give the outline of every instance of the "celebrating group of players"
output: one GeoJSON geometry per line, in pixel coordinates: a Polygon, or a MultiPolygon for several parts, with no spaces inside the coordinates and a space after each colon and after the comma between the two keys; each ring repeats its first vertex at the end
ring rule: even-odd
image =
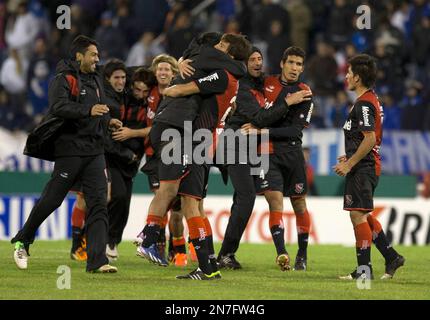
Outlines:
{"type": "MultiPolygon", "coordinates": [[[[302,130],[310,124],[314,104],[310,88],[299,80],[305,66],[305,52],[299,47],[287,47],[280,62],[281,74],[270,76],[263,75],[263,54],[242,35],[205,33],[193,40],[178,62],[172,57],[164,54],[155,57],[150,68],[127,68],[120,60],[112,60],[105,65],[101,76],[96,65],[98,61],[97,43],[84,36],[77,37],[72,44],[71,59],[59,62],[56,75],[49,88],[49,112],[42,123],[29,135],[25,154],[55,161],[54,172],[24,226],[12,240],[15,244],[14,259],[19,269],[27,269],[29,249],[38,227],[61,203],[70,189],[79,192],[72,215],[73,239],[71,254],[73,259],[87,260],[87,272],[118,272],[110,263],[118,258],[118,247],[128,218],[133,182],[143,156],[146,162],[141,170],[147,175],[154,196],[148,210],[146,223],[135,241],[138,255],[160,266],[167,266],[170,258],[178,267],[187,265],[186,246],[182,222],[185,217],[189,232],[188,240],[198,262],[198,268],[177,279],[212,280],[221,278],[220,268],[238,269],[242,267],[235,257],[242,236],[252,212],[257,193],[264,195],[270,210],[269,225],[276,251],[276,263],[282,271],[307,269],[307,245],[311,226],[305,199],[307,188],[305,162],[302,150],[302,130]],[[220,252],[215,254],[210,223],[204,212],[210,166],[216,166],[232,181],[234,192],[231,213],[220,252]],[[289,197],[295,213],[299,248],[293,266],[285,246],[283,220],[283,196],[289,197]],[[194,162],[193,152],[201,146],[186,139],[198,130],[207,130],[213,138],[206,151],[207,163],[194,162]],[[239,135],[251,140],[257,136],[260,140],[254,151],[267,160],[268,168],[255,171],[254,153],[240,147],[239,135]],[[222,163],[213,160],[216,154],[234,155],[232,162],[222,163]],[[168,224],[170,230],[169,260],[165,256],[165,229],[168,224]],[[179,161],[166,161],[165,156],[177,152],[179,161]],[[173,130],[178,134],[165,138],[165,133],[173,130]],[[236,143],[220,143],[231,139],[236,143]]],[[[342,156],[334,169],[336,173],[346,178],[344,209],[349,211],[356,235],[358,269],[342,279],[374,276],[369,256],[372,240],[385,257],[386,269],[383,278],[391,278],[405,260],[390,246],[378,221],[370,213],[373,209],[373,195],[380,173],[379,149],[382,136],[382,109],[372,88],[376,77],[376,64],[372,57],[362,54],[351,59],[347,77],[348,87],[359,95],[344,126],[346,155],[342,156]]]]}

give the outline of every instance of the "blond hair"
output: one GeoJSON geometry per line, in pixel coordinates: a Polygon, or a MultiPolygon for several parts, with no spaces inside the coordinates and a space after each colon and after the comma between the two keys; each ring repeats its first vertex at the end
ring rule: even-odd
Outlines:
{"type": "Polygon", "coordinates": [[[163,63],[167,63],[171,65],[172,70],[174,74],[175,75],[179,73],[178,62],[174,57],[166,54],[160,54],[153,59],[151,66],[151,69],[155,74],[158,64],[163,63]]]}

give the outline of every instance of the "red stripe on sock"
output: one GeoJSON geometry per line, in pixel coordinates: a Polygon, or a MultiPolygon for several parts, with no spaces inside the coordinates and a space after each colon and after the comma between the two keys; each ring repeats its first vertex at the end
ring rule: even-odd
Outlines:
{"type": "Polygon", "coordinates": [[[209,221],[207,217],[203,219],[205,225],[206,233],[207,236],[211,236],[212,234],[212,229],[209,221]]]}
{"type": "Polygon", "coordinates": [[[279,211],[271,211],[269,217],[269,227],[271,228],[274,226],[278,225],[282,227],[282,229],[284,225],[283,222],[283,218],[282,220],[283,213],[279,211]]]}
{"type": "Polygon", "coordinates": [[[73,227],[77,227],[82,229],[84,225],[86,211],[76,207],[75,205],[72,212],[71,221],[71,223],[73,227]]]}
{"type": "Polygon", "coordinates": [[[205,223],[201,217],[193,217],[189,219],[188,218],[187,222],[189,230],[189,235],[191,240],[195,239],[204,238],[206,237],[205,223]]]}
{"type": "Polygon", "coordinates": [[[152,225],[150,224],[154,225],[156,224],[161,226],[162,219],[163,218],[155,215],[149,214],[147,218],[147,224],[152,225]]]}
{"type": "Polygon", "coordinates": [[[365,222],[355,226],[354,229],[356,241],[356,247],[361,248],[367,248],[371,246],[372,240],[372,232],[370,226],[368,222],[365,222]]]}
{"type": "Polygon", "coordinates": [[[310,217],[308,211],[306,210],[305,212],[301,214],[295,213],[296,221],[297,234],[309,233],[310,229],[310,217]]]}

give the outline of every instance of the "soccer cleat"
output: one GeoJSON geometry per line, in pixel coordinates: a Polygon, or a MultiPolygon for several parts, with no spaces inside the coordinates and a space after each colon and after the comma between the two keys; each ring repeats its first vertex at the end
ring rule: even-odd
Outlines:
{"type": "Polygon", "coordinates": [[[118,272],[118,269],[115,267],[108,264],[105,264],[97,269],[89,271],[91,273],[114,273],[118,272]]]}
{"type": "Polygon", "coordinates": [[[16,264],[18,268],[23,270],[27,269],[28,265],[28,251],[25,247],[24,243],[17,241],[15,244],[14,255],[14,259],[16,264]]]}
{"type": "Polygon", "coordinates": [[[193,244],[191,243],[193,242],[189,242],[189,250],[190,258],[192,262],[197,262],[198,260],[196,252],[193,244]]]}
{"type": "Polygon", "coordinates": [[[134,245],[138,247],[142,245],[144,238],[144,236],[143,231],[139,233],[136,237],[133,242],[134,245]]]}
{"type": "Polygon", "coordinates": [[[117,260],[119,256],[116,244],[107,244],[106,247],[106,255],[110,262],[112,261],[116,261],[117,260]]]}
{"type": "MultiPolygon", "coordinates": [[[[339,279],[342,280],[357,280],[361,278],[362,279],[366,279],[366,273],[362,273],[360,274],[355,270],[349,274],[345,276],[339,276],[339,279]]],[[[374,280],[374,276],[372,272],[371,275],[371,280],[374,280]]]]}
{"type": "Polygon", "coordinates": [[[241,264],[237,261],[234,254],[226,254],[228,255],[219,256],[218,259],[217,258],[219,268],[222,268],[234,270],[242,269],[242,268],[241,264]]]}
{"type": "Polygon", "coordinates": [[[159,252],[156,246],[156,244],[154,244],[147,248],[140,246],[137,249],[137,255],[146,259],[160,266],[166,267],[168,266],[168,262],[166,261],[164,257],[160,256],[159,252]]]}
{"type": "Polygon", "coordinates": [[[281,271],[287,271],[291,270],[290,262],[290,258],[289,258],[288,254],[284,253],[286,254],[281,254],[277,256],[276,260],[276,264],[280,267],[281,271]]]}
{"type": "Polygon", "coordinates": [[[86,261],[87,259],[87,252],[81,247],[78,248],[78,249],[73,252],[70,253],[70,256],[72,260],[81,261],[86,261]]]}
{"type": "Polygon", "coordinates": [[[187,257],[187,255],[183,253],[176,253],[176,254],[173,259],[173,261],[176,267],[186,267],[188,262],[187,257]]]}
{"type": "Polygon", "coordinates": [[[70,256],[72,260],[81,261],[86,261],[87,259],[86,244],[86,237],[83,235],[79,235],[79,237],[77,237],[73,236],[72,243],[72,247],[71,251],[70,256]]]}
{"type": "Polygon", "coordinates": [[[219,271],[211,274],[209,275],[205,274],[200,268],[198,268],[189,273],[190,274],[176,276],[176,279],[195,280],[213,280],[218,279],[222,276],[221,275],[219,271]]]}
{"type": "Polygon", "coordinates": [[[403,256],[399,255],[394,259],[394,260],[389,263],[386,263],[385,269],[385,273],[381,278],[381,280],[392,279],[397,269],[404,265],[405,261],[405,259],[403,256]]]}
{"type": "Polygon", "coordinates": [[[306,271],[307,267],[307,257],[305,256],[296,256],[294,268],[293,270],[298,271],[306,271]]]}

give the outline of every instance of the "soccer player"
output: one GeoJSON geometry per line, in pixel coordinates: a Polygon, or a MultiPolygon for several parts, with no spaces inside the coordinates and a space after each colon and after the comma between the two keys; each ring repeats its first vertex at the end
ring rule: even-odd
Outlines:
{"type": "MultiPolygon", "coordinates": [[[[240,269],[241,265],[236,259],[235,254],[238,249],[240,241],[252,212],[256,196],[255,183],[255,176],[251,176],[251,166],[248,153],[241,159],[239,141],[236,141],[235,150],[225,150],[228,152],[235,152],[235,163],[227,166],[229,176],[234,188],[233,203],[231,209],[231,213],[217,261],[218,261],[220,268],[235,269],[240,269]]],[[[265,109],[264,84],[265,77],[262,72],[263,66],[263,57],[260,50],[253,46],[251,54],[248,58],[247,63],[248,74],[240,80],[239,90],[236,101],[236,109],[234,113],[227,122],[226,129],[238,130],[243,125],[252,121],[259,127],[265,127],[277,121],[287,114],[288,110],[288,106],[287,101],[281,100],[271,108],[265,109]]],[[[293,100],[294,96],[289,96],[289,104],[299,103],[303,100],[293,100]]],[[[220,139],[228,138],[228,133],[232,131],[225,131],[220,139]]]]}
{"type": "MultiPolygon", "coordinates": [[[[196,78],[186,83],[173,86],[165,90],[164,95],[174,98],[171,104],[159,112],[156,117],[160,122],[151,131],[151,142],[157,144],[155,148],[160,155],[163,148],[173,144],[183,142],[174,140],[160,145],[161,133],[167,128],[184,126],[183,121],[178,123],[178,117],[183,120],[194,120],[193,129],[205,128],[212,131],[217,127],[220,120],[230,106],[230,103],[237,93],[238,79],[245,74],[245,68],[239,60],[244,60],[248,55],[250,48],[249,42],[242,36],[225,34],[217,45],[212,49],[211,53],[219,58],[223,63],[224,68],[216,70],[201,78],[196,78]],[[191,99],[193,103],[201,99],[201,103],[197,103],[200,110],[195,110],[193,105],[187,104],[191,99]],[[177,97],[189,97],[188,99],[178,99],[182,104],[175,104],[177,97]],[[186,119],[182,111],[186,108],[186,119]],[[198,117],[192,113],[198,111],[198,117]],[[195,97],[197,94],[202,97],[195,97]]],[[[145,229],[145,238],[141,248],[142,253],[148,260],[156,262],[159,260],[154,249],[154,243],[160,228],[160,215],[178,193],[182,195],[181,206],[187,221],[190,232],[190,238],[195,248],[199,263],[199,268],[186,275],[176,277],[181,279],[210,280],[221,277],[216,265],[213,247],[208,249],[207,236],[210,226],[206,217],[200,216],[199,203],[204,195],[204,187],[207,179],[208,169],[205,165],[191,165],[191,171],[185,160],[182,164],[168,164],[160,163],[160,191],[154,198],[150,205],[148,219],[145,229]],[[209,264],[209,255],[213,255],[213,260],[209,264]]],[[[201,70],[196,69],[196,74],[201,74],[201,70]]]]}
{"type": "Polygon", "coordinates": [[[11,241],[15,244],[14,259],[19,269],[27,269],[28,263],[29,247],[34,241],[36,231],[46,218],[59,207],[76,180],[81,179],[85,199],[88,209],[86,221],[87,237],[87,272],[97,272],[108,273],[117,272],[117,268],[109,265],[105,252],[106,248],[108,227],[107,202],[106,196],[107,190],[106,164],[104,154],[104,142],[108,126],[117,128],[122,125],[119,120],[110,118],[109,109],[105,103],[105,99],[102,80],[97,71],[96,66],[99,60],[98,55],[97,42],[85,36],[78,36],[72,43],[71,53],[73,57],[69,60],[61,60],[57,66],[57,75],[52,81],[49,88],[49,108],[48,115],[42,125],[49,123],[48,120],[57,117],[64,120],[62,125],[58,130],[54,143],[54,154],[55,164],[53,173],[40,198],[32,210],[28,219],[23,227],[11,241]]]}
{"type": "MultiPolygon", "coordinates": [[[[125,126],[113,133],[113,139],[120,141],[125,141],[132,139],[145,138],[145,144],[146,164],[142,167],[142,171],[148,176],[149,187],[154,193],[158,192],[159,185],[158,170],[158,160],[154,155],[154,151],[149,140],[149,136],[155,115],[163,99],[163,92],[171,83],[173,79],[178,73],[178,64],[175,58],[165,54],[161,54],[154,58],[151,67],[151,71],[155,77],[155,85],[151,85],[145,93],[147,97],[146,126],[145,128],[132,128],[125,126]]],[[[164,259],[166,242],[165,229],[168,217],[166,213],[162,221],[162,226],[157,244],[158,249],[162,258],[163,256],[163,262],[168,262],[164,259]]],[[[171,215],[174,216],[171,226],[176,230],[182,228],[177,224],[182,224],[182,215],[179,213],[180,209],[180,199],[178,198],[170,207],[172,211],[171,215]]],[[[181,246],[185,241],[183,236],[176,239],[175,244],[179,244],[180,250],[174,259],[175,265],[180,266],[184,266],[187,262],[186,255],[184,251],[185,245],[181,246]]],[[[143,233],[139,233],[134,242],[138,245],[142,244],[143,233]]],[[[137,91],[140,84],[134,82],[133,87],[133,91],[137,91]]]]}
{"type": "MultiPolygon", "coordinates": [[[[269,151],[269,171],[264,175],[257,178],[256,183],[257,194],[264,194],[269,206],[270,213],[269,220],[270,229],[277,253],[276,262],[283,271],[290,270],[290,258],[285,247],[283,219],[283,196],[289,196],[295,214],[299,248],[296,256],[294,270],[307,270],[307,250],[310,225],[310,218],[307,210],[305,198],[307,190],[305,163],[302,148],[303,129],[309,125],[313,108],[310,88],[298,80],[304,69],[305,53],[300,47],[290,47],[285,50],[280,64],[282,71],[280,76],[271,76],[266,78],[264,84],[264,90],[266,101],[266,107],[270,107],[277,101],[285,99],[289,107],[288,114],[270,127],[259,130],[259,134],[268,134],[270,138],[269,151]],[[300,102],[292,106],[289,100],[293,97],[300,97],[300,102]]],[[[252,122],[242,126],[243,131],[248,133],[257,127],[257,124],[252,122]]]]}
{"type": "Polygon", "coordinates": [[[385,273],[381,279],[391,279],[398,268],[404,265],[405,258],[397,253],[395,249],[390,245],[378,220],[370,214],[374,210],[373,197],[381,171],[381,165],[379,152],[382,140],[382,134],[383,110],[373,89],[376,80],[377,70],[376,62],[370,55],[360,54],[350,58],[348,72],[346,76],[348,89],[355,92],[357,98],[350,111],[344,126],[345,146],[346,155],[338,157],[339,163],[333,167],[336,174],[346,178],[344,193],[344,210],[349,211],[352,224],[354,228],[358,268],[346,276],[339,277],[348,280],[360,278],[373,279],[373,274],[371,262],[371,243],[374,242],[377,248],[385,258],[385,273]]]}

